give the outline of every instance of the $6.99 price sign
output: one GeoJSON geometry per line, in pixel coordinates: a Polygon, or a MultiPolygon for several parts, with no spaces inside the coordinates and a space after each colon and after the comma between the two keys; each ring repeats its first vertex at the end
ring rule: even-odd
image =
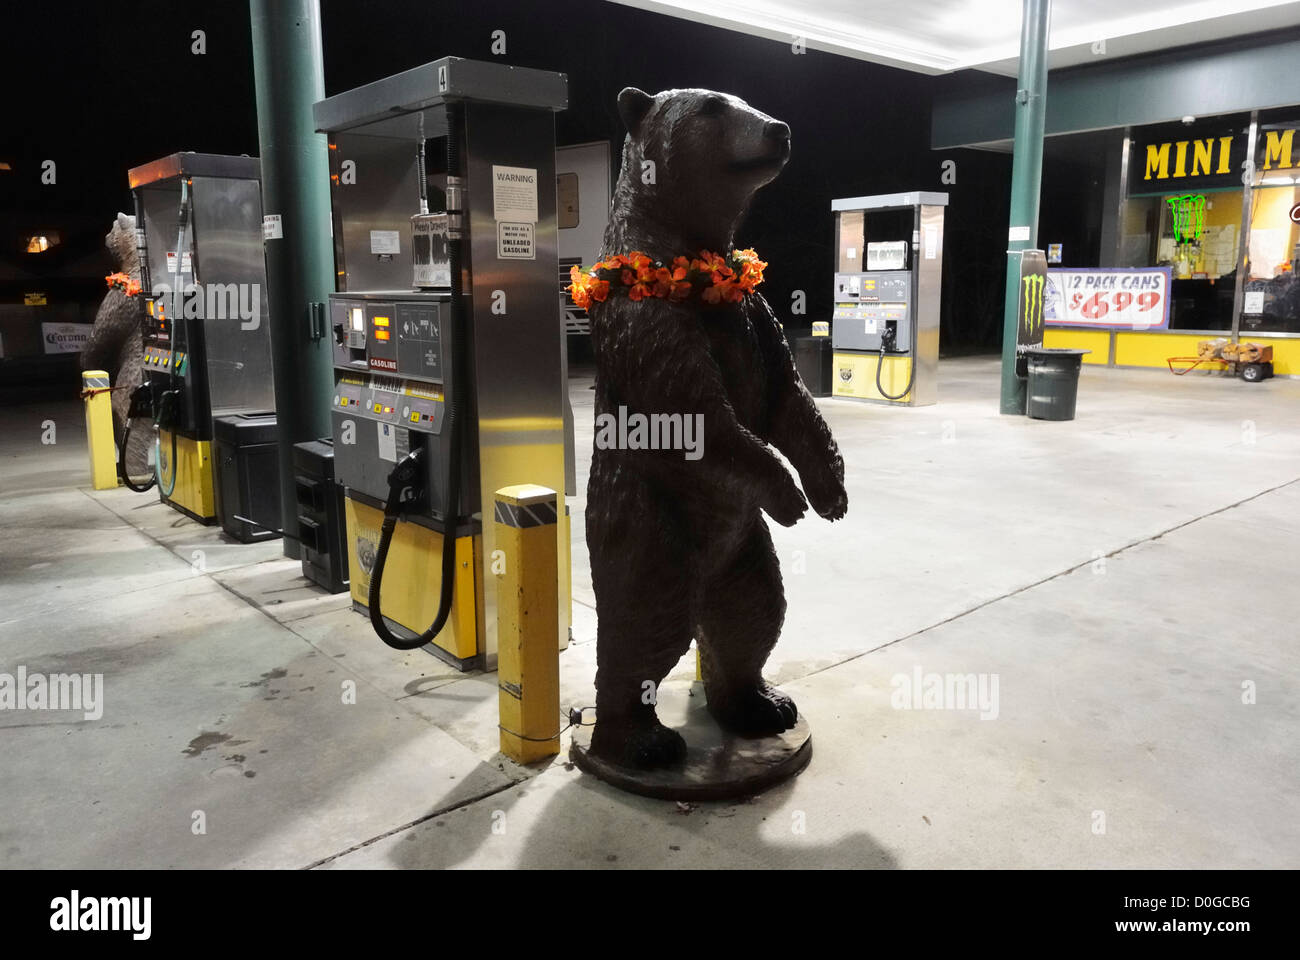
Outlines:
{"type": "Polygon", "coordinates": [[[1050,325],[1081,326],[1143,330],[1167,328],[1169,318],[1171,268],[1049,270],[1044,309],[1044,321],[1050,325]]]}

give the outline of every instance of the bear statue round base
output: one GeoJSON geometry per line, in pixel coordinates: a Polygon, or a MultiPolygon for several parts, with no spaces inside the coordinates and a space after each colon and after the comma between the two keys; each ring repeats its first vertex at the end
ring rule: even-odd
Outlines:
{"type": "Polygon", "coordinates": [[[722,730],[703,706],[703,687],[696,683],[690,695],[699,706],[687,707],[679,719],[673,701],[687,694],[668,688],[661,693],[661,720],[687,740],[687,756],[681,764],[647,770],[625,766],[591,754],[589,747],[593,726],[577,727],[570,749],[570,758],[580,770],[627,792],[664,800],[691,801],[735,800],[762,792],[798,775],[808,764],[812,755],[811,730],[802,714],[792,728],[780,734],[763,737],[742,737],[722,730]]]}

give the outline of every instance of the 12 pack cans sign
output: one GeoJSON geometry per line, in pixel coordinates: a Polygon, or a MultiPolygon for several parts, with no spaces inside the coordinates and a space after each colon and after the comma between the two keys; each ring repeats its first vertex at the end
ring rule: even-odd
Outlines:
{"type": "Polygon", "coordinates": [[[1048,325],[1130,329],[1135,330],[1166,329],[1169,321],[1172,269],[1168,267],[1152,268],[1129,268],[1048,270],[1043,319],[1048,325]]]}

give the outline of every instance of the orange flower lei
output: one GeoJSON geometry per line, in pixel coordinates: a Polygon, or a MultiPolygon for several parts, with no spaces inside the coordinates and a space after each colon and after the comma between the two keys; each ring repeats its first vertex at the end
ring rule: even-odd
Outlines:
{"type": "Polygon", "coordinates": [[[754,249],[734,250],[726,257],[703,250],[693,259],[678,255],[668,266],[638,251],[627,254],[619,254],[598,263],[587,272],[574,265],[570,272],[571,284],[566,288],[577,306],[586,310],[592,301],[604,302],[612,292],[623,293],[633,301],[654,297],[677,301],[685,300],[697,291],[704,302],[711,304],[739,302],[763,281],[763,271],[768,264],[760,260],[754,249]]]}
{"type": "Polygon", "coordinates": [[[124,273],[117,272],[107,276],[105,279],[109,287],[119,286],[128,296],[134,296],[139,295],[142,291],[139,283],[124,273]]]}

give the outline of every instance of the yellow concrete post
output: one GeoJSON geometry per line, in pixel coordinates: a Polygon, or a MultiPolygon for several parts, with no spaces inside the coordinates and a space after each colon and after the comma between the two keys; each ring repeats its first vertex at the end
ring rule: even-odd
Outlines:
{"type": "Polygon", "coordinates": [[[91,479],[94,489],[112,489],[118,485],[117,464],[117,453],[114,436],[109,374],[104,370],[83,371],[83,392],[91,479]]]}
{"type": "Polygon", "coordinates": [[[501,752],[518,763],[529,763],[558,753],[560,728],[558,643],[559,591],[557,552],[557,493],[548,487],[526,484],[505,487],[495,492],[496,547],[503,551],[504,571],[498,575],[498,674],[501,752]]]}

